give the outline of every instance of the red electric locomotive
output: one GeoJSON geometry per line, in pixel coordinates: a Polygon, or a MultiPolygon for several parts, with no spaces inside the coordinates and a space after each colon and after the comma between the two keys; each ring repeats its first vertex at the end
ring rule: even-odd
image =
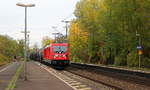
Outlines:
{"type": "Polygon", "coordinates": [[[43,53],[43,57],[44,61],[51,64],[52,65],[63,66],[67,66],[69,63],[69,51],[68,44],[66,43],[54,43],[50,44],[44,48],[43,53]]]}

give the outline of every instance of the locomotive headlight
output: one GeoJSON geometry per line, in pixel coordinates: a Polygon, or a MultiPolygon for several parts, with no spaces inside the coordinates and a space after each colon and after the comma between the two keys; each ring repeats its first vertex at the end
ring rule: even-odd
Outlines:
{"type": "Polygon", "coordinates": [[[66,58],[66,55],[64,55],[62,56],[66,58]]]}

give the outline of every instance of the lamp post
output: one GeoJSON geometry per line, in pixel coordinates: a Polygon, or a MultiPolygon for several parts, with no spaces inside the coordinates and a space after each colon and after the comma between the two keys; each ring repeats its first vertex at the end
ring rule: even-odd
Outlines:
{"type": "Polygon", "coordinates": [[[68,23],[71,21],[67,21],[63,20],[60,22],[65,22],[66,24],[66,39],[68,36],[68,23]]]}
{"type": "Polygon", "coordinates": [[[142,49],[141,41],[141,37],[139,33],[138,34],[136,30],[136,37],[138,37],[138,46],[137,46],[139,58],[139,69],[141,66],[141,61],[143,52],[142,49]]]}
{"type": "MultiPolygon", "coordinates": [[[[29,35],[30,31],[25,32],[28,34],[27,37],[26,41],[27,45],[27,56],[28,58],[26,59],[29,59],[29,52],[30,54],[29,49],[29,35]]],[[[23,31],[21,31],[21,33],[26,33],[23,31]]]]}
{"type": "Polygon", "coordinates": [[[36,5],[34,4],[26,4],[18,3],[15,5],[22,7],[26,8],[25,9],[25,33],[24,31],[25,35],[25,39],[24,52],[24,80],[27,80],[27,70],[26,66],[27,52],[27,7],[34,7],[36,5]]]}
{"type": "Polygon", "coordinates": [[[27,53],[27,58],[29,61],[30,50],[29,45],[30,47],[30,35],[28,33],[27,38],[28,36],[27,43],[28,41],[27,45],[28,49],[27,48],[28,55],[27,53]]]}

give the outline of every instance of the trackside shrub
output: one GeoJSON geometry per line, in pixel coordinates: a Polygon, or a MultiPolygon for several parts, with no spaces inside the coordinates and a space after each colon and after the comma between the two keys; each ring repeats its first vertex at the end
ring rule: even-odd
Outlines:
{"type": "Polygon", "coordinates": [[[4,64],[4,63],[8,62],[8,58],[5,56],[1,54],[0,55],[0,64],[4,64]]]}
{"type": "Polygon", "coordinates": [[[150,58],[144,57],[146,58],[144,58],[141,60],[142,66],[143,67],[150,68],[150,58]]]}
{"type": "Polygon", "coordinates": [[[126,61],[125,58],[124,58],[120,56],[116,56],[115,59],[114,65],[118,66],[122,66],[126,65],[126,61]]]}
{"type": "Polygon", "coordinates": [[[127,65],[130,66],[134,66],[135,67],[139,65],[138,56],[136,52],[134,51],[130,52],[127,56],[127,65]]]}

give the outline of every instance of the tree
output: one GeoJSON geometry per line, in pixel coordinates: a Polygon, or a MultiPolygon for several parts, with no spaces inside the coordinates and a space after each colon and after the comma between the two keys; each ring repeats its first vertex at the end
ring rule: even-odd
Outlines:
{"type": "Polygon", "coordinates": [[[139,43],[138,44],[138,39],[141,38],[142,41],[141,44],[144,48],[144,52],[143,59],[147,62],[149,62],[150,56],[150,27],[150,4],[149,6],[150,1],[148,0],[97,0],[81,0],[77,3],[75,12],[76,20],[74,20],[78,23],[78,27],[83,31],[87,32],[89,34],[88,37],[88,54],[90,62],[99,62],[105,64],[126,65],[130,62],[130,66],[137,66],[138,64],[136,47],[139,43]],[[137,33],[140,34],[140,37],[135,36],[137,33]],[[131,61],[131,58],[133,58],[136,60],[131,61]],[[136,65],[134,64],[137,63],[136,65]]]}
{"type": "Polygon", "coordinates": [[[5,35],[0,35],[0,64],[3,63],[11,62],[14,55],[15,56],[22,56],[23,52],[22,53],[23,49],[23,45],[19,43],[15,40],[14,40],[10,37],[6,35],[4,36],[5,35]]]}
{"type": "Polygon", "coordinates": [[[45,36],[44,38],[43,36],[42,42],[42,46],[45,47],[45,46],[50,44],[51,43],[55,41],[51,38],[47,36],[45,36]]]}
{"type": "Polygon", "coordinates": [[[88,42],[87,44],[88,38],[88,33],[87,32],[80,29],[78,25],[79,24],[74,21],[72,21],[70,26],[69,35],[69,39],[68,37],[69,41],[70,51],[70,56],[71,60],[77,60],[75,59],[84,60],[84,62],[87,62],[86,58],[87,59],[88,59],[88,55],[87,52],[88,54],[87,49],[88,49],[87,46],[88,42]]]}
{"type": "Polygon", "coordinates": [[[19,55],[19,56],[23,57],[24,55],[24,40],[18,40],[18,45],[17,52],[19,55]]]}

